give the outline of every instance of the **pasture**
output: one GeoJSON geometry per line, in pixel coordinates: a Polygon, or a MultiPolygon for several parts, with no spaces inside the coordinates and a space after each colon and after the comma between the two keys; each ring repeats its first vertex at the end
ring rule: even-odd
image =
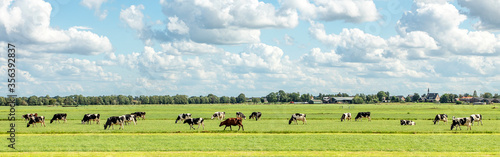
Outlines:
{"type": "MultiPolygon", "coordinates": [[[[16,106],[16,151],[7,147],[8,141],[4,140],[4,147],[0,147],[0,155],[23,156],[51,155],[50,153],[67,153],[75,155],[93,156],[99,153],[119,152],[116,156],[141,154],[158,155],[197,155],[215,156],[224,155],[247,156],[315,156],[348,155],[376,156],[395,155],[399,156],[432,155],[500,155],[500,109],[491,105],[418,104],[408,103],[406,104],[338,105],[327,104],[309,105],[304,104],[298,105],[291,104],[275,105],[229,105],[225,104],[205,105],[161,105],[95,106],[69,107],[16,106]],[[433,125],[432,120],[436,114],[446,113],[450,117],[466,117],[476,113],[484,115],[483,126],[474,125],[471,131],[462,126],[462,130],[450,131],[451,119],[446,125],[441,122],[437,125],[433,125]],[[126,125],[124,130],[119,130],[117,125],[114,130],[104,130],[103,125],[108,117],[129,114],[137,111],[146,112],[146,120],[139,120],[137,125],[126,125]],[[226,111],[226,118],[234,117],[237,111],[243,112],[247,117],[243,122],[246,131],[236,131],[238,127],[233,127],[233,131],[225,130],[219,126],[220,121],[210,119],[211,115],[218,111],[226,111]],[[205,129],[190,130],[188,124],[174,123],[179,113],[191,113],[193,118],[205,118],[205,129]],[[46,127],[27,127],[21,115],[27,113],[37,113],[46,117],[46,127]],[[101,113],[101,123],[89,125],[79,124],[84,115],[88,113],[101,113]],[[293,113],[307,113],[307,125],[298,124],[288,125],[288,121],[293,113]],[[50,125],[50,120],[55,113],[68,113],[66,124],[56,122],[50,125]],[[357,112],[372,112],[372,121],[354,121],[357,112]],[[263,114],[261,120],[257,121],[248,119],[252,111],[259,111],[263,114]],[[402,126],[398,123],[401,118],[416,121],[416,126],[402,126]],[[340,122],[341,113],[349,112],[353,114],[352,121],[340,122]]],[[[10,123],[5,117],[0,120],[0,129],[6,138],[10,123]]],[[[8,107],[1,106],[0,114],[8,115],[8,107]]]]}

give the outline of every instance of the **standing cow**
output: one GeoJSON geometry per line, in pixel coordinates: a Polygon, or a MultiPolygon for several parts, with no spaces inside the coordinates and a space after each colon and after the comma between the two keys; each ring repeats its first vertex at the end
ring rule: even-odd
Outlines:
{"type": "Polygon", "coordinates": [[[356,115],[355,120],[356,122],[359,118],[360,121],[362,121],[362,118],[367,118],[369,122],[370,120],[371,122],[371,113],[369,112],[358,112],[357,117],[356,115]]]}
{"type": "Polygon", "coordinates": [[[259,118],[260,120],[260,118],[262,114],[261,112],[252,112],[251,116],[250,114],[250,119],[255,118],[256,122],[259,118]]]}
{"type": "Polygon", "coordinates": [[[31,124],[32,125],[37,126],[36,123],[41,123],[41,126],[42,124],[45,128],[46,127],[45,122],[45,117],[43,116],[38,117],[32,116],[30,120],[27,125],[28,128],[31,124]]]}
{"type": "Polygon", "coordinates": [[[341,122],[349,120],[350,122],[351,120],[351,113],[346,113],[342,114],[341,118],[341,122]]]}
{"type": "Polygon", "coordinates": [[[127,125],[131,122],[135,123],[133,124],[136,125],[136,119],[135,115],[131,114],[127,114],[125,115],[119,116],[120,119],[123,119],[124,124],[127,125]]]}
{"type": "Polygon", "coordinates": [[[21,116],[26,120],[24,121],[28,121],[33,117],[38,117],[38,114],[37,113],[33,114],[34,113],[31,113],[27,114],[21,116]]]}
{"type": "Polygon", "coordinates": [[[439,123],[439,121],[444,121],[442,122],[447,123],[448,120],[447,119],[448,115],[447,117],[447,114],[437,114],[435,117],[434,122],[433,120],[434,124],[439,123]]]}
{"type": "Polygon", "coordinates": [[[295,121],[298,126],[298,124],[297,120],[299,120],[303,121],[303,124],[307,124],[306,118],[306,114],[296,113],[294,114],[292,114],[291,119],[289,121],[289,125],[293,122],[291,121],[295,121]]]}
{"type": "Polygon", "coordinates": [[[236,112],[236,117],[239,118],[237,117],[242,118],[246,120],[246,116],[241,112],[236,112]]]}
{"type": "Polygon", "coordinates": [[[191,114],[189,113],[181,113],[183,114],[179,114],[175,122],[176,124],[179,120],[182,121],[183,121],[187,119],[191,118],[191,114]]]}
{"type": "Polygon", "coordinates": [[[480,121],[481,125],[483,125],[482,120],[483,118],[481,114],[474,114],[470,116],[470,117],[472,124],[473,127],[474,122],[478,122],[478,126],[480,121]]]}
{"type": "Polygon", "coordinates": [[[66,121],[67,114],[65,113],[57,113],[59,114],[54,114],[54,115],[50,122],[51,123],[56,120],[60,123],[59,119],[60,120],[62,120],[65,122],[63,122],[64,124],[67,120],[66,121]]]}
{"type": "Polygon", "coordinates": [[[139,117],[143,119],[144,121],[146,113],[147,112],[133,112],[135,113],[130,113],[134,115],[135,115],[136,118],[140,118],[139,117]]]}
{"type": "Polygon", "coordinates": [[[212,115],[211,119],[214,120],[212,119],[217,118],[219,120],[224,120],[225,114],[225,112],[216,112],[212,115]]]}
{"type": "Polygon", "coordinates": [[[125,119],[123,117],[123,119],[119,117],[115,116],[111,116],[113,117],[109,117],[106,122],[104,126],[104,130],[105,130],[110,127],[112,127],[112,129],[114,129],[114,125],[120,125],[119,129],[124,129],[124,125],[123,124],[125,119]]]}
{"type": "Polygon", "coordinates": [[[240,129],[241,128],[244,132],[244,128],[242,122],[242,118],[229,118],[224,121],[220,123],[219,127],[223,126],[224,124],[225,126],[224,130],[229,126],[231,131],[232,131],[232,127],[230,126],[234,126],[238,125],[239,127],[238,132],[240,129]]]}
{"type": "Polygon", "coordinates": [[[451,126],[451,130],[453,130],[454,127],[459,128],[460,128],[461,131],[461,127],[459,126],[467,126],[467,130],[472,130],[471,127],[471,119],[469,117],[463,118],[455,118],[453,115],[453,119],[452,122],[453,122],[451,126]]]}
{"type": "Polygon", "coordinates": [[[196,129],[192,126],[194,125],[198,125],[198,130],[201,124],[203,127],[203,131],[204,129],[204,119],[202,118],[189,118],[183,121],[185,122],[183,122],[184,124],[187,123],[190,125],[190,131],[192,127],[195,131],[196,129]]]}

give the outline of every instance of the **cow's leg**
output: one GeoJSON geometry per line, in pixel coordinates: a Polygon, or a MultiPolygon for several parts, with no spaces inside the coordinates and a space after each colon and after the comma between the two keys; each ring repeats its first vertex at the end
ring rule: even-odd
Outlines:
{"type": "Polygon", "coordinates": [[[198,131],[201,124],[198,124],[198,129],[197,127],[198,131]]]}
{"type": "Polygon", "coordinates": [[[227,127],[227,124],[224,129],[224,131],[227,127]]]}
{"type": "Polygon", "coordinates": [[[231,125],[229,125],[230,127],[231,132],[232,130],[232,129],[231,125]]]}
{"type": "MultiPolygon", "coordinates": [[[[480,120],[481,124],[482,125],[483,125],[482,120],[480,120]]],[[[478,124],[479,126],[479,121],[478,124]]]]}
{"type": "Polygon", "coordinates": [[[204,131],[204,123],[202,121],[203,129],[204,131]]]}
{"type": "Polygon", "coordinates": [[[132,120],[134,123],[134,125],[136,125],[136,121],[134,119],[132,120]]]}
{"type": "Polygon", "coordinates": [[[371,121],[371,117],[369,115],[368,117],[368,121],[371,121]]]}

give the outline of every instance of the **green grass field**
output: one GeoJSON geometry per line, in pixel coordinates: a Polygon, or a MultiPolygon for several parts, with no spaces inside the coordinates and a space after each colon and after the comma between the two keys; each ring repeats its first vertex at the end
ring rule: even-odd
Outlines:
{"type": "MultiPolygon", "coordinates": [[[[451,156],[461,156],[500,155],[500,109],[491,105],[486,105],[414,104],[373,105],[333,105],[329,104],[311,105],[195,105],[108,106],[58,107],[28,107],[22,106],[16,107],[16,151],[8,148],[9,140],[3,140],[4,147],[0,147],[1,156],[93,156],[98,155],[135,156],[139,154],[151,156],[223,156],[227,155],[242,156],[341,156],[347,155],[370,156],[432,156],[436,155],[451,156]],[[483,126],[473,125],[472,130],[450,130],[451,121],[446,124],[433,125],[432,120],[435,114],[445,113],[450,116],[463,117],[476,113],[484,115],[483,126]],[[235,112],[239,111],[248,116],[252,111],[259,111],[263,113],[261,120],[244,120],[245,131],[236,131],[238,127],[233,127],[233,131],[225,130],[217,125],[221,121],[209,119],[215,111],[226,111],[226,118],[235,116],[235,112]],[[127,125],[124,130],[119,130],[117,125],[114,130],[104,130],[103,125],[107,117],[122,115],[142,110],[147,113],[146,120],[139,120],[137,125],[127,125]],[[191,130],[187,124],[175,124],[175,119],[179,113],[192,113],[194,117],[205,117],[205,129],[191,130]],[[46,117],[46,127],[27,127],[21,115],[27,113],[37,113],[46,117]],[[372,114],[372,120],[340,122],[341,113],[349,112],[353,114],[370,110],[372,114]],[[79,122],[85,113],[101,113],[101,124],[83,125],[79,122]],[[307,113],[307,125],[287,124],[292,113],[307,113]],[[68,123],[49,123],[54,113],[68,113],[68,123]],[[407,119],[416,121],[416,126],[401,126],[398,119],[407,119]],[[109,152],[123,152],[117,154],[109,152]]],[[[0,133],[7,137],[10,123],[5,117],[0,122],[0,133]]],[[[1,106],[0,114],[7,115],[9,107],[1,106]]]]}

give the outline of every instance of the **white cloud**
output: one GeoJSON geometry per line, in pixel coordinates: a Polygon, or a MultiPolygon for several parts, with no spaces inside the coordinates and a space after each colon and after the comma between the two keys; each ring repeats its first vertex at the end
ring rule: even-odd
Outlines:
{"type": "Polygon", "coordinates": [[[299,11],[302,19],[309,20],[321,20],[325,21],[344,20],[348,22],[353,22],[357,23],[361,22],[374,21],[378,20],[380,16],[374,3],[372,0],[357,0],[351,1],[343,0],[339,1],[317,0],[313,0],[313,3],[309,0],[282,0],[281,3],[285,9],[286,8],[295,9],[299,11]]]}
{"type": "Polygon", "coordinates": [[[172,42],[160,44],[164,53],[176,55],[193,55],[206,54],[221,53],[224,51],[223,50],[212,45],[205,44],[201,43],[197,43],[190,41],[182,41],[178,42],[172,42]]]}
{"type": "Polygon", "coordinates": [[[500,20],[498,17],[499,13],[500,15],[500,10],[497,8],[500,8],[500,1],[494,0],[482,0],[478,1],[466,0],[458,0],[458,4],[469,9],[469,15],[472,17],[479,17],[480,21],[474,25],[476,29],[483,30],[499,31],[500,29],[500,20]]]}
{"type": "Polygon", "coordinates": [[[170,22],[167,25],[168,30],[171,32],[173,32],[179,34],[188,34],[189,32],[189,28],[183,21],[178,19],[178,17],[174,16],[175,17],[170,17],[168,18],[170,22]]]}
{"type": "Polygon", "coordinates": [[[95,11],[95,15],[96,15],[102,20],[106,18],[107,17],[108,11],[106,10],[101,11],[100,9],[102,4],[108,1],[106,0],[83,0],[79,3],[82,5],[90,9],[94,9],[95,11]]]}
{"type": "Polygon", "coordinates": [[[317,48],[313,48],[309,53],[305,54],[300,58],[300,62],[306,65],[309,65],[314,67],[319,65],[328,66],[341,66],[342,64],[340,60],[341,58],[341,56],[337,54],[332,50],[331,52],[321,52],[321,49],[317,48]]]}
{"type": "Polygon", "coordinates": [[[5,3],[0,3],[0,40],[21,43],[31,51],[39,51],[54,53],[61,53],[89,55],[94,55],[113,51],[112,50],[112,46],[108,38],[103,36],[100,36],[89,31],[78,30],[77,27],[73,27],[67,30],[61,30],[50,27],[50,15],[52,8],[49,3],[39,0],[21,0],[19,1],[2,1],[5,3]]]}
{"type": "Polygon", "coordinates": [[[293,45],[294,41],[294,38],[290,36],[287,34],[286,33],[284,37],[285,43],[285,44],[289,45],[293,45]]]}
{"type": "Polygon", "coordinates": [[[130,7],[124,10],[121,10],[120,15],[120,20],[121,20],[127,24],[130,28],[137,30],[143,30],[144,28],[144,22],[143,20],[144,16],[141,10],[144,10],[144,6],[142,5],[134,6],[136,5],[131,5],[130,7]]]}

